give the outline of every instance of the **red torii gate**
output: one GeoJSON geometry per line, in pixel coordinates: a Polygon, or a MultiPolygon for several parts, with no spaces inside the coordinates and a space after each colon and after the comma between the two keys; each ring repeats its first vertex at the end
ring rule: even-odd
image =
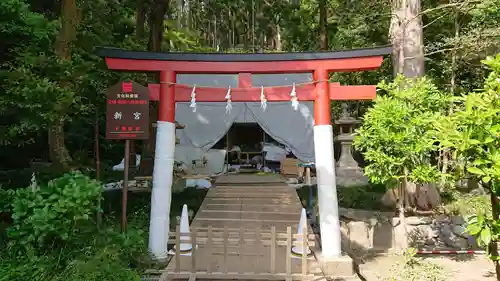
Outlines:
{"type": "MultiPolygon", "coordinates": [[[[391,47],[376,48],[329,52],[289,53],[242,54],[165,53],[130,51],[112,48],[100,48],[97,53],[104,58],[109,69],[118,70],[160,72],[160,84],[149,85],[151,100],[159,100],[159,108],[155,159],[154,163],[149,248],[157,258],[164,258],[167,254],[167,247],[173,166],[175,145],[175,102],[190,102],[192,86],[176,84],[177,74],[238,74],[238,88],[231,88],[231,102],[256,102],[261,100],[261,86],[252,85],[252,74],[313,73],[312,83],[297,85],[296,90],[297,101],[314,101],[314,142],[317,176],[322,252],[323,256],[328,259],[341,257],[341,238],[336,189],[330,104],[330,100],[370,100],[376,98],[376,86],[342,86],[338,83],[328,83],[329,72],[341,72],[375,70],[382,66],[383,56],[391,53],[391,47]]],[[[196,87],[196,102],[225,102],[227,88],[196,87]]],[[[279,87],[266,87],[265,95],[268,102],[289,101],[292,87],[288,86],[279,87]]]]}

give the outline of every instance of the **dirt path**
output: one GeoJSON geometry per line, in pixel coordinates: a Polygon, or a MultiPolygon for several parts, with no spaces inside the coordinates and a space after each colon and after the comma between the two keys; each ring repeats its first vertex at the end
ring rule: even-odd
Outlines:
{"type": "MultiPolygon", "coordinates": [[[[492,263],[484,256],[434,256],[421,259],[436,266],[437,270],[445,276],[445,280],[454,281],[494,281],[496,280],[492,263]],[[440,266],[443,270],[438,270],[440,266]]],[[[357,259],[361,263],[359,267],[361,275],[368,281],[382,281],[391,280],[390,278],[394,276],[401,277],[402,267],[397,264],[402,264],[403,259],[399,256],[388,254],[382,254],[373,256],[366,256],[357,259]]],[[[420,268],[413,272],[421,272],[428,271],[428,269],[420,268]]],[[[426,281],[431,279],[421,276],[425,279],[411,279],[426,281]]]]}

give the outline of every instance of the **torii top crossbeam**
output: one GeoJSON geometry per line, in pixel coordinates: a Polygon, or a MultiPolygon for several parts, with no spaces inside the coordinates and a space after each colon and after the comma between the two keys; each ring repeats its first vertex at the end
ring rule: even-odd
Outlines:
{"type": "MultiPolygon", "coordinates": [[[[313,81],[296,87],[298,101],[314,101],[314,141],[321,235],[322,253],[326,259],[333,259],[341,255],[341,239],[336,190],[330,105],[331,100],[349,100],[374,99],[376,91],[375,86],[342,86],[337,83],[329,83],[329,72],[341,72],[375,70],[380,67],[383,61],[383,56],[391,53],[391,47],[376,48],[329,52],[288,53],[242,54],[163,53],[131,51],[109,48],[100,48],[97,53],[105,58],[108,68],[115,70],[160,72],[160,85],[149,85],[151,99],[159,100],[159,119],[157,124],[156,153],[154,167],[149,248],[157,258],[165,258],[167,253],[168,232],[175,139],[175,102],[190,100],[190,86],[176,84],[177,74],[238,74],[238,87],[232,88],[231,101],[259,101],[261,94],[261,85],[252,85],[252,74],[312,73],[313,81]]],[[[197,88],[197,101],[226,101],[226,88],[197,88]]],[[[268,101],[290,101],[290,85],[266,88],[266,97],[268,101]]]]}
{"type": "Polygon", "coordinates": [[[108,68],[116,70],[143,71],[172,71],[178,73],[287,73],[307,72],[322,69],[333,72],[372,70],[379,68],[383,57],[391,52],[391,47],[380,47],[378,48],[371,48],[341,51],[278,53],[231,54],[225,53],[189,53],[171,52],[167,53],[157,52],[130,51],[113,48],[98,48],[98,55],[105,57],[108,68]]]}

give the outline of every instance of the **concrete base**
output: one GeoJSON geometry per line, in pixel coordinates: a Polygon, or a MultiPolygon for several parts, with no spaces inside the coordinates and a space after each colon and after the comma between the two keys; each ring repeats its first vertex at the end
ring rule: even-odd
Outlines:
{"type": "Polygon", "coordinates": [[[335,280],[335,278],[356,278],[356,273],[354,269],[354,264],[352,259],[346,255],[341,256],[341,257],[333,259],[325,260],[324,259],[319,261],[322,270],[325,276],[329,277],[335,280]]]}
{"type": "Polygon", "coordinates": [[[357,274],[355,268],[353,259],[344,253],[343,253],[341,257],[330,259],[326,259],[323,257],[321,252],[316,249],[314,252],[318,262],[325,277],[330,278],[334,280],[356,280],[357,274]]]}

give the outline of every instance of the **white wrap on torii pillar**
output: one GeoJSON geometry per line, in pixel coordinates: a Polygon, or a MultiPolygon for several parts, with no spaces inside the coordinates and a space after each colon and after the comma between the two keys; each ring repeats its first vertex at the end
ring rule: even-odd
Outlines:
{"type": "Polygon", "coordinates": [[[162,71],[160,74],[160,107],[157,125],[155,155],[153,171],[153,185],[151,197],[151,211],[149,241],[149,248],[154,257],[159,260],[167,259],[168,251],[167,245],[169,236],[170,220],[170,212],[172,189],[174,163],[175,143],[175,93],[173,84],[176,80],[176,74],[173,72],[162,71]]]}

